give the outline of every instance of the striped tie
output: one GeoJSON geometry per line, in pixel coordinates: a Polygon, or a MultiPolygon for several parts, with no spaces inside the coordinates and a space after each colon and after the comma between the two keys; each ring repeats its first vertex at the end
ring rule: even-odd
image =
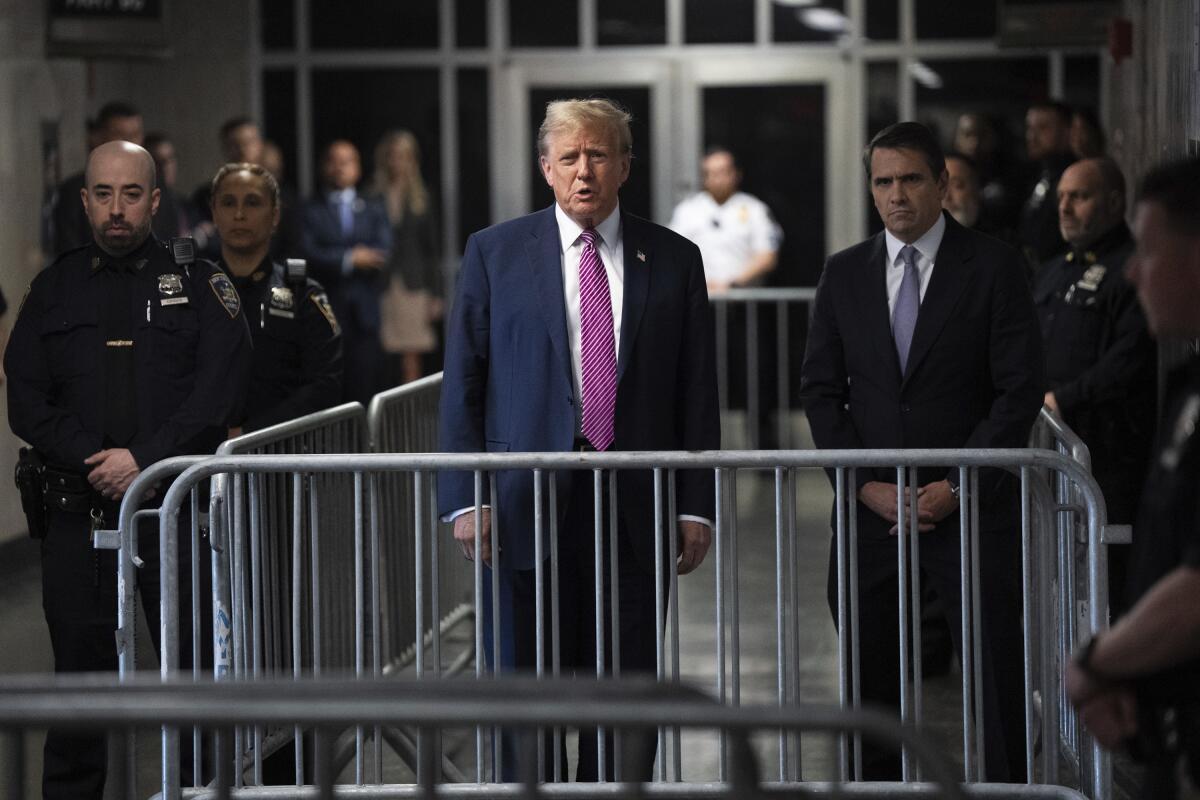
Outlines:
{"type": "Polygon", "coordinates": [[[595,230],[589,228],[580,233],[583,244],[579,265],[580,297],[581,353],[582,433],[596,450],[605,451],[612,445],[614,438],[614,414],[616,394],[616,353],[610,292],[606,273],[596,246],[598,237],[595,230]]]}

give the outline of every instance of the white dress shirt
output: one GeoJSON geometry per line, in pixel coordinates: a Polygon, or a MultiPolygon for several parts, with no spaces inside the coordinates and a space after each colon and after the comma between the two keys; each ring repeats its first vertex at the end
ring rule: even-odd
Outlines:
{"type": "Polygon", "coordinates": [[[684,200],[675,208],[669,227],[694,242],[701,251],[707,280],[729,282],[743,275],[752,259],[766,252],[777,252],[782,240],[782,230],[773,218],[768,207],[756,197],[743,192],[736,192],[720,205],[706,190],[684,200]]]}
{"type": "MultiPolygon", "coordinates": [[[[946,227],[944,215],[940,214],[930,229],[912,244],[918,253],[917,266],[920,279],[920,299],[923,301],[935,264],[936,256],[943,238],[946,227]]],[[[900,251],[907,245],[885,229],[885,238],[887,254],[886,285],[890,320],[894,312],[897,298],[903,278],[904,264],[900,257],[900,251]]]]}

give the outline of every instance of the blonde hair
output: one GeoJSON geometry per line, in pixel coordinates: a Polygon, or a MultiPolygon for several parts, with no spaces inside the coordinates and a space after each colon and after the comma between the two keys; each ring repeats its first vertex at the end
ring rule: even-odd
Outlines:
{"type": "Polygon", "coordinates": [[[554,100],[547,104],[545,116],[538,132],[537,144],[539,157],[547,154],[549,137],[559,133],[583,130],[610,133],[621,154],[628,154],[632,152],[631,114],[614,101],[606,98],[573,99],[554,100]]]}
{"type": "Polygon", "coordinates": [[[276,179],[272,173],[260,165],[251,163],[242,162],[240,163],[227,163],[218,170],[211,183],[211,198],[210,202],[214,203],[221,184],[228,175],[238,172],[245,171],[261,179],[274,208],[280,206],[280,189],[276,179]]]}
{"type": "Polygon", "coordinates": [[[374,154],[374,168],[372,180],[372,190],[384,200],[390,218],[398,223],[408,210],[419,217],[428,212],[429,194],[421,174],[420,149],[417,138],[410,131],[401,129],[388,132],[377,143],[374,154]],[[392,184],[387,167],[388,152],[397,145],[409,148],[412,153],[415,167],[406,184],[398,190],[392,184]]]}

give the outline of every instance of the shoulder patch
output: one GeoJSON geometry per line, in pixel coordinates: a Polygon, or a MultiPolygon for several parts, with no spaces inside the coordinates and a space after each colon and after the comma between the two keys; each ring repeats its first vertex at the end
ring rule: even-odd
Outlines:
{"type": "Polygon", "coordinates": [[[310,293],[310,298],[327,321],[335,335],[340,335],[341,332],[339,324],[326,294],[324,291],[310,293]]]}
{"type": "Polygon", "coordinates": [[[218,271],[209,278],[210,287],[221,304],[232,318],[237,318],[240,311],[240,298],[232,282],[225,273],[218,271]]]}

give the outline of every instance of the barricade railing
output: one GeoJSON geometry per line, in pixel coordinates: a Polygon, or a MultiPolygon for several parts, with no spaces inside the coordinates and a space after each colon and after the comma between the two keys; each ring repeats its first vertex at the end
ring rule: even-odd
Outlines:
{"type": "MultiPolygon", "coordinates": [[[[421,523],[430,525],[437,504],[430,485],[418,502],[414,483],[393,472],[371,476],[370,502],[373,525],[379,525],[379,552],[371,557],[371,567],[380,571],[382,619],[372,619],[386,673],[412,667],[419,655],[414,647],[417,616],[398,599],[415,596],[416,587],[411,566],[418,557],[416,541],[418,507],[429,519],[421,523]]],[[[428,453],[437,451],[438,419],[443,374],[438,373],[373,396],[367,412],[367,430],[372,453],[428,453]]],[[[422,592],[423,611],[420,619],[439,620],[445,630],[472,618],[472,574],[451,537],[445,535],[430,542],[423,586],[433,586],[430,571],[436,569],[440,576],[437,592],[422,592]]],[[[466,654],[462,652],[452,668],[454,672],[464,668],[466,654]]],[[[440,665],[439,652],[433,652],[434,665],[440,665]]]]}
{"type": "MultiPolygon", "coordinates": [[[[296,482],[307,476],[336,473],[353,477],[355,572],[356,665],[364,665],[359,674],[382,678],[384,665],[377,653],[366,653],[367,625],[384,614],[379,598],[366,593],[367,559],[379,553],[379,529],[369,517],[377,475],[406,473],[414,488],[414,590],[415,630],[426,629],[427,605],[418,599],[438,592],[439,567],[425,565],[443,537],[428,506],[439,470],[475,471],[477,518],[486,482],[495,493],[496,472],[532,471],[534,488],[538,641],[557,640],[556,620],[541,613],[547,584],[552,608],[557,606],[558,485],[576,470],[590,473],[595,498],[602,498],[605,482],[615,508],[616,473],[645,470],[654,476],[656,675],[660,681],[680,680],[678,602],[679,580],[675,564],[675,478],[679,470],[712,470],[715,481],[716,518],[713,551],[715,589],[715,694],[723,703],[741,703],[739,538],[736,496],[739,473],[764,472],[774,480],[776,702],[783,709],[799,704],[800,618],[794,564],[797,552],[796,479],[799,470],[830,470],[835,478],[838,615],[839,703],[857,707],[858,648],[852,640],[857,616],[857,504],[846,488],[855,486],[855,469],[893,468],[899,486],[912,482],[915,468],[957,466],[963,491],[960,509],[963,613],[960,618],[965,641],[962,676],[963,777],[970,782],[984,776],[982,715],[979,535],[979,470],[1001,468],[1019,476],[1020,514],[1026,772],[1049,784],[1060,780],[1054,745],[1043,748],[1040,764],[1035,764],[1036,715],[1033,710],[1033,689],[1054,698],[1062,691],[1055,648],[1032,638],[1058,634],[1059,623],[1048,614],[1054,539],[1046,534],[1056,507],[1038,471],[1065,476],[1078,490],[1087,535],[1089,631],[1105,626],[1104,502],[1092,478],[1080,464],[1058,453],[1039,450],[892,450],[686,453],[427,454],[421,455],[233,456],[164,463],[164,469],[188,468],[168,489],[160,518],[163,573],[163,675],[174,675],[180,659],[179,597],[171,579],[182,508],[195,486],[215,474],[284,475],[296,482]],[[1049,628],[1033,624],[1039,610],[1049,628]]],[[[914,506],[899,503],[896,549],[900,578],[897,606],[901,616],[902,720],[919,725],[922,721],[920,654],[904,652],[908,641],[920,642],[919,584],[920,558],[914,506]]],[[[496,775],[504,732],[481,724],[475,732],[474,779],[484,783],[496,775]]],[[[664,727],[659,730],[657,781],[685,781],[679,732],[664,727]]],[[[1087,773],[1080,776],[1091,798],[1108,800],[1111,780],[1109,758],[1092,744],[1087,773]]],[[[799,737],[782,730],[775,743],[779,781],[801,780],[799,737]]],[[[164,730],[163,789],[170,797],[179,785],[178,731],[164,730]]],[[[426,653],[439,648],[441,630],[433,625],[430,641],[415,642],[417,677],[434,677],[447,657],[445,648],[428,664],[426,653]]],[[[840,738],[835,777],[848,780],[861,762],[851,756],[861,744],[853,737],[840,738]]],[[[374,776],[365,776],[363,734],[354,743],[356,782],[382,785],[377,754],[374,776]]],[[[440,742],[419,740],[415,748],[418,771],[429,769],[440,742]]],[[[604,524],[598,514],[593,532],[598,560],[616,563],[615,552],[603,553],[604,524]]],[[[597,630],[604,630],[604,577],[596,570],[597,630]]],[[[717,779],[728,777],[728,742],[717,742],[717,779]]],[[[1049,714],[1041,720],[1040,737],[1057,745],[1059,729],[1049,714]]],[[[475,561],[473,607],[482,608],[483,565],[475,561]]],[[[538,677],[557,675],[559,665],[554,656],[538,662],[538,677]]],[[[474,652],[483,651],[484,619],[475,617],[474,652]]],[[[555,765],[539,764],[539,776],[561,778],[555,765]]],[[[911,758],[904,758],[906,779],[921,778],[911,758]]],[[[613,569],[609,568],[610,596],[620,599],[613,569]]],[[[499,652],[499,623],[493,617],[494,651],[499,652]]],[[[506,536],[494,521],[493,548],[506,536]]],[[[331,498],[312,496],[308,500],[317,507],[331,498]]],[[[478,658],[475,672],[482,678],[486,669],[478,658]]],[[[257,481],[246,481],[252,496],[257,481]]]]}
{"type": "MultiPolygon", "coordinates": [[[[1092,580],[1107,581],[1107,575],[1088,575],[1085,502],[1072,482],[1052,473],[1046,476],[1054,499],[1054,546],[1049,554],[1055,591],[1050,611],[1058,622],[1055,638],[1045,641],[1046,646],[1054,648],[1054,657],[1060,665],[1066,664],[1076,648],[1090,634],[1085,620],[1091,617],[1087,587],[1092,580]]],[[[1044,713],[1057,722],[1062,755],[1066,757],[1069,768],[1084,774],[1091,769],[1090,750],[1086,747],[1077,716],[1073,713],[1064,687],[1056,695],[1043,698],[1044,713]]],[[[1031,446],[1055,451],[1072,459],[1091,473],[1091,455],[1086,443],[1051,409],[1043,407],[1031,435],[1031,446]]],[[[1106,525],[1103,530],[1102,545],[1130,543],[1132,529],[1127,525],[1106,525]]],[[[1098,609],[1107,621],[1109,608],[1098,609]]]]}
{"type": "Polygon", "coordinates": [[[793,398],[791,376],[800,374],[793,366],[793,347],[796,357],[802,357],[810,309],[816,294],[815,287],[765,288],[733,288],[709,296],[715,312],[718,383],[722,410],[728,409],[734,380],[745,382],[745,435],[748,449],[759,449],[764,404],[761,376],[773,374],[776,379],[774,404],[776,409],[775,427],[777,439],[775,447],[785,450],[795,446],[792,424],[793,398]],[[762,346],[760,321],[772,320],[774,327],[773,363],[767,363],[772,353],[762,346]],[[797,324],[793,324],[797,305],[804,307],[797,324]]]}
{"type": "MultiPolygon", "coordinates": [[[[0,682],[0,762],[15,765],[0,786],[0,798],[23,798],[21,768],[30,728],[51,724],[118,733],[149,725],[200,726],[211,736],[216,774],[208,788],[177,793],[167,797],[296,797],[296,787],[239,787],[228,769],[232,729],[251,724],[301,725],[314,729],[315,793],[303,796],[529,798],[541,797],[592,798],[649,797],[746,799],[771,796],[872,797],[958,798],[963,797],[1079,799],[1079,794],[1057,787],[1011,787],[990,791],[957,786],[947,765],[918,733],[882,713],[817,705],[729,707],[689,688],[635,680],[587,682],[514,678],[485,682],[444,681],[429,683],[394,681],[377,683],[340,679],[218,683],[132,681],[119,684],[94,677],[24,678],[15,675],[0,682]],[[730,742],[731,768],[728,780],[683,786],[670,784],[538,784],[533,770],[526,769],[523,784],[441,786],[428,776],[404,792],[373,787],[337,787],[333,744],[340,729],[365,723],[415,725],[425,740],[473,725],[505,726],[521,737],[528,765],[538,730],[553,726],[596,725],[627,731],[630,736],[664,726],[719,730],[730,742]],[[854,732],[893,747],[902,745],[924,762],[933,783],[866,787],[835,783],[798,785],[763,780],[752,736],[779,729],[838,735],[854,732]]],[[[129,794],[130,775],[119,771],[112,777],[121,796],[129,794]]],[[[113,736],[118,745],[132,737],[113,736]]]]}

